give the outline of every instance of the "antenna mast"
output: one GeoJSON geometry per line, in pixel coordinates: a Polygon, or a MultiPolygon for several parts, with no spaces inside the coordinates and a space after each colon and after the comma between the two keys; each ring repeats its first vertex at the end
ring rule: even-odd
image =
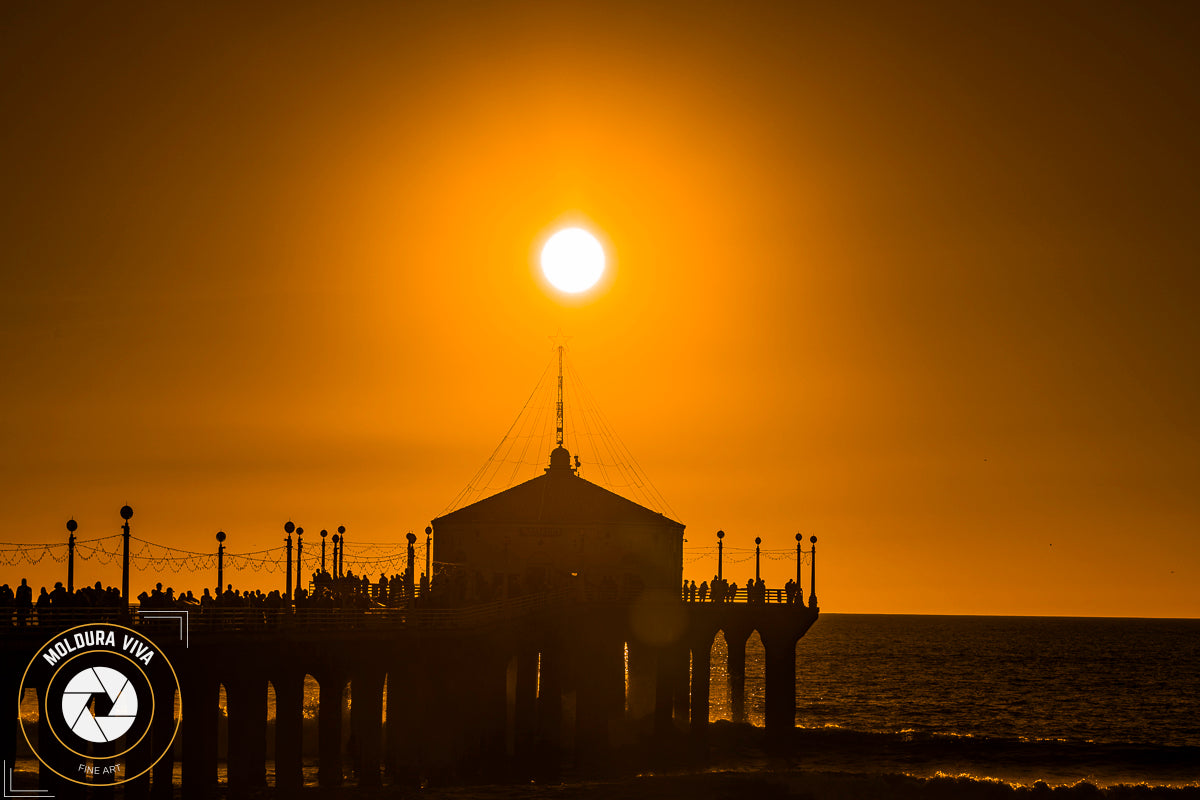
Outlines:
{"type": "Polygon", "coordinates": [[[557,346],[558,354],[557,405],[556,404],[557,418],[556,441],[557,447],[562,447],[564,440],[563,432],[564,424],[563,381],[563,345],[557,346]]]}

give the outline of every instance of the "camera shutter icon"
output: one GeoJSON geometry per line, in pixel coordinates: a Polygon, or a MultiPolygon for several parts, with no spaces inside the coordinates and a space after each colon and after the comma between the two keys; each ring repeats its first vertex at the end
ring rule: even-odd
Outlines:
{"type": "Polygon", "coordinates": [[[83,670],[70,679],[64,689],[61,703],[63,715],[72,732],[84,740],[94,743],[112,742],[126,733],[132,726],[137,716],[138,700],[134,687],[123,673],[110,667],[94,666],[83,670]],[[110,706],[105,714],[96,714],[96,707],[104,705],[105,699],[110,706]],[[93,697],[98,701],[93,704],[93,697]]]}

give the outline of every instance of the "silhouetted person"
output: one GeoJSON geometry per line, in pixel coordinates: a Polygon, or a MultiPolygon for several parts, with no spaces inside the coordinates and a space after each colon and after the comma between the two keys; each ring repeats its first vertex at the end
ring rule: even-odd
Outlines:
{"type": "Polygon", "coordinates": [[[61,581],[55,583],[54,589],[50,593],[50,598],[53,605],[57,607],[64,608],[69,605],[69,595],[61,581]]]}
{"type": "Polygon", "coordinates": [[[13,623],[13,611],[15,607],[15,597],[12,588],[6,583],[0,586],[0,615],[1,625],[8,626],[13,623]]]}
{"type": "Polygon", "coordinates": [[[15,594],[15,603],[17,615],[17,624],[21,626],[26,625],[32,606],[33,601],[32,588],[28,585],[27,579],[22,578],[21,583],[17,588],[15,594]]]}
{"type": "Polygon", "coordinates": [[[51,601],[47,588],[41,587],[39,595],[35,604],[39,625],[49,623],[51,614],[49,610],[51,601]]]}
{"type": "Polygon", "coordinates": [[[698,591],[699,601],[704,603],[707,599],[709,588],[707,581],[700,583],[698,591]]]}

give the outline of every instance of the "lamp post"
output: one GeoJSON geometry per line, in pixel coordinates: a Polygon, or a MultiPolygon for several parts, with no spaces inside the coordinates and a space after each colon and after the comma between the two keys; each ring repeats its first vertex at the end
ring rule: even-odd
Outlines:
{"type": "Polygon", "coordinates": [[[286,584],[285,607],[290,607],[292,602],[292,540],[291,535],[295,528],[294,524],[290,520],[284,524],[284,530],[289,535],[285,538],[286,550],[286,566],[285,570],[286,584]]]}
{"type": "Polygon", "coordinates": [[[296,527],[296,534],[297,549],[296,554],[296,583],[295,587],[298,593],[303,586],[302,575],[302,541],[303,527],[296,527]]]}
{"type": "Polygon", "coordinates": [[[718,542],[718,569],[717,576],[718,580],[723,579],[723,539],[725,535],[724,530],[720,530],[717,532],[718,542]]]}
{"type": "Polygon", "coordinates": [[[337,546],[342,540],[342,536],[334,533],[334,571],[330,572],[330,576],[336,578],[337,576],[337,546]]]}
{"type": "Polygon", "coordinates": [[[425,529],[426,537],[426,567],[425,574],[428,580],[432,580],[431,569],[431,540],[432,528],[428,525],[425,529]]]}
{"type": "Polygon", "coordinates": [[[809,606],[815,608],[817,604],[817,599],[815,593],[815,574],[816,552],[815,546],[818,538],[814,535],[809,538],[812,545],[811,554],[810,592],[809,601],[809,606]]]}
{"type": "Polygon", "coordinates": [[[798,599],[797,602],[803,602],[802,581],[802,544],[803,538],[801,533],[795,533],[796,544],[796,584],[793,596],[798,599]]]}
{"type": "Polygon", "coordinates": [[[337,573],[337,577],[344,577],[344,560],[346,544],[345,526],[339,526],[338,531],[340,535],[340,546],[338,550],[338,554],[335,560],[335,568],[337,573]]]}
{"type": "Polygon", "coordinates": [[[414,597],[414,583],[415,555],[414,544],[417,537],[411,532],[406,533],[407,547],[407,568],[405,576],[405,585],[407,600],[410,608],[414,597]]]}
{"type": "Polygon", "coordinates": [[[66,523],[66,527],[69,532],[68,549],[67,592],[73,594],[74,590],[74,554],[76,538],[74,532],[77,528],[77,522],[72,518],[66,523]]]}
{"type": "Polygon", "coordinates": [[[325,540],[328,535],[328,531],[325,529],[320,530],[321,544],[321,572],[324,573],[326,569],[326,544],[325,540]]]}
{"type": "Polygon", "coordinates": [[[756,546],[755,551],[755,582],[758,583],[760,579],[760,553],[761,537],[756,537],[755,542],[756,546]]]}
{"type": "Polygon", "coordinates": [[[223,584],[223,562],[224,542],[226,539],[226,534],[222,531],[218,531],[215,538],[218,542],[218,549],[217,580],[216,595],[219,597],[221,593],[223,584]]]}
{"type": "Polygon", "coordinates": [[[125,521],[122,526],[123,536],[122,593],[125,615],[129,615],[129,562],[130,528],[129,521],[134,513],[130,505],[124,505],[120,510],[120,515],[125,521]]]}

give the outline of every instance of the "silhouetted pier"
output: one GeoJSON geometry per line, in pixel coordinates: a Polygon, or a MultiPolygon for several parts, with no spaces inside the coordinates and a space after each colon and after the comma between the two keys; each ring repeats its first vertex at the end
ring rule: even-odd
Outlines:
{"type": "MultiPolygon", "coordinates": [[[[754,578],[741,587],[724,579],[725,532],[716,532],[717,571],[710,584],[683,583],[684,525],[583,479],[562,442],[561,366],[557,441],[544,474],[435,519],[425,530],[425,572],[417,582],[416,535],[405,535],[404,572],[374,583],[345,569],[346,530],[339,526],[328,566],[322,530],[319,569],[306,589],[303,529],[287,521],[283,548],[239,555],[226,552],[224,532],[218,532],[215,556],[167,548],[169,559],[216,566],[217,594],[176,599],[159,585],[136,605],[129,596],[132,507],[121,507],[122,587],[73,589],[75,555],[116,557],[102,539],[79,542],[74,521],[68,522],[67,582],[33,601],[31,586],[4,592],[0,608],[11,609],[0,651],[6,685],[19,685],[24,667],[57,631],[101,620],[141,629],[174,663],[181,693],[182,785],[184,798],[207,798],[217,788],[221,690],[225,691],[228,738],[226,763],[229,792],[244,795],[267,785],[267,764],[273,762],[276,788],[285,791],[303,785],[305,683],[310,676],[320,688],[317,721],[318,784],[341,786],[348,767],[358,785],[554,779],[565,765],[584,772],[604,769],[618,755],[704,758],[707,754],[713,643],[719,630],[727,642],[730,704],[734,721],[745,721],[746,642],[757,630],[765,652],[765,724],[768,742],[782,747],[795,727],[796,644],[817,619],[815,545],[806,553],[796,533],[795,580],[772,592],[761,579],[761,538],[754,539],[754,578]],[[238,592],[221,585],[227,560],[284,566],[285,590],[238,592]],[[275,697],[273,751],[268,753],[269,696],[275,697]],[[807,605],[800,585],[805,554],[811,567],[807,605]],[[444,562],[430,561],[430,543],[435,533],[444,562]],[[349,730],[342,731],[349,692],[349,730]]],[[[126,797],[172,797],[173,764],[169,753],[148,773],[123,785],[126,797]]],[[[174,731],[175,687],[155,687],[154,752],[165,750],[174,731]]],[[[44,698],[39,697],[39,748],[61,747],[49,733],[44,698]]],[[[5,727],[0,754],[11,764],[17,742],[17,722],[5,727]]],[[[43,767],[39,780],[56,795],[62,779],[43,767]]],[[[92,755],[111,756],[125,743],[90,744],[92,755]]],[[[398,566],[400,554],[383,561],[398,566]]]]}
{"type": "MultiPolygon", "coordinates": [[[[320,687],[318,721],[319,785],[340,786],[351,757],[355,782],[362,786],[448,781],[553,779],[564,763],[584,769],[605,764],[616,748],[642,743],[688,743],[701,758],[707,749],[712,643],[720,630],[728,642],[731,705],[735,720],[744,720],[745,644],[752,632],[759,632],[766,654],[766,728],[770,739],[785,739],[795,723],[796,644],[817,618],[818,609],[797,603],[746,602],[700,603],[645,596],[632,602],[590,600],[556,592],[446,609],[212,609],[187,613],[186,642],[180,637],[181,620],[134,613],[121,619],[155,639],[178,670],[184,704],[181,727],[183,796],[208,797],[217,789],[219,694],[225,689],[228,720],[227,784],[234,795],[267,785],[267,762],[273,758],[278,790],[301,786],[304,682],[310,675],[320,687]],[[275,692],[274,752],[268,753],[268,684],[275,692]],[[343,753],[343,716],[349,688],[351,754],[343,753]]],[[[98,617],[97,611],[63,611],[49,623],[7,628],[0,645],[5,685],[15,686],[36,649],[56,632],[98,617]]],[[[149,774],[123,787],[127,797],[171,797],[172,762],[169,754],[149,774]]],[[[19,732],[10,724],[0,745],[11,765],[19,732]]],[[[156,697],[158,712],[169,716],[175,697],[156,697]]],[[[43,769],[41,785],[53,789],[59,779],[43,769]]]]}

